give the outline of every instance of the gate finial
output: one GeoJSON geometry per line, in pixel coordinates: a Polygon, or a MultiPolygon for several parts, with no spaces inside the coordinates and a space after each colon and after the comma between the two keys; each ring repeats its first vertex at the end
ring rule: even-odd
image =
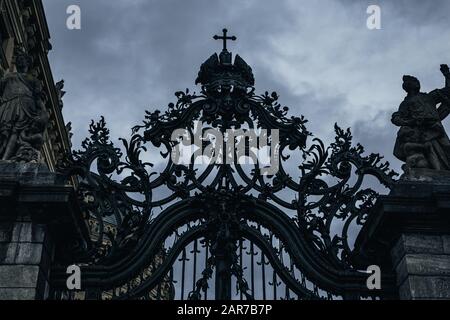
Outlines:
{"type": "Polygon", "coordinates": [[[228,30],[225,28],[221,31],[223,32],[223,36],[214,35],[213,38],[215,40],[223,40],[223,52],[227,52],[227,40],[231,40],[234,41],[237,39],[236,36],[227,36],[227,34],[228,30]]]}

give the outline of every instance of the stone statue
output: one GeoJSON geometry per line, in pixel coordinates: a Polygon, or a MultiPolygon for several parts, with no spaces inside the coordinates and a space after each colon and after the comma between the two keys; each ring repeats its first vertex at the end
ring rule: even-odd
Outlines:
{"type": "Polygon", "coordinates": [[[41,82],[32,75],[29,71],[31,63],[31,58],[24,53],[20,53],[16,58],[16,72],[10,72],[1,77],[0,84],[0,160],[6,161],[25,162],[39,162],[40,151],[44,141],[44,134],[49,118],[48,114],[45,107],[45,96],[41,82]]]}
{"type": "Polygon", "coordinates": [[[450,141],[441,122],[444,119],[450,114],[450,73],[448,65],[441,65],[441,70],[446,80],[446,86],[442,89],[437,89],[427,93],[420,92],[420,83],[418,79],[412,76],[405,75],[403,78],[403,88],[408,94],[398,108],[400,109],[392,115],[392,123],[400,127],[394,149],[394,155],[406,164],[403,166],[406,176],[412,170],[417,169],[426,171],[435,170],[450,170],[450,141]]]}
{"type": "Polygon", "coordinates": [[[59,107],[62,109],[64,104],[62,99],[63,97],[66,93],[67,92],[63,90],[64,86],[64,81],[63,79],[54,84],[56,85],[55,86],[57,94],[59,107]]]}

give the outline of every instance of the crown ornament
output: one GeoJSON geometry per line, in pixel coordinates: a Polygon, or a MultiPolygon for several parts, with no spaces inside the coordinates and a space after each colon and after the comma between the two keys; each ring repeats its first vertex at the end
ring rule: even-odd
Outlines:
{"type": "Polygon", "coordinates": [[[223,29],[223,36],[214,35],[213,39],[218,40],[223,40],[223,48],[220,54],[215,53],[208,58],[201,66],[195,83],[203,86],[206,92],[219,92],[223,90],[228,91],[232,88],[233,90],[244,91],[254,86],[254,78],[251,67],[238,55],[235,56],[233,64],[232,59],[232,53],[227,50],[227,40],[236,41],[236,36],[227,36],[227,29],[223,29]]]}

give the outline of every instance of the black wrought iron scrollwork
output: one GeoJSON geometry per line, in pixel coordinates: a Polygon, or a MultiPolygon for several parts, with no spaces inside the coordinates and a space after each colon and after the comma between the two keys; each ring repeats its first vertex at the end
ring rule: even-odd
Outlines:
{"type": "Polygon", "coordinates": [[[142,137],[138,135],[133,135],[129,142],[121,138],[126,155],[126,159],[122,160],[123,153],[120,149],[115,147],[109,138],[109,130],[103,117],[96,123],[92,121],[89,130],[91,136],[82,142],[82,150],[75,151],[59,164],[59,171],[69,176],[75,175],[79,177],[77,185],[80,204],[92,228],[95,240],[79,259],[98,263],[107,261],[111,262],[119,257],[137,242],[147,221],[151,218],[151,209],[152,189],[150,185],[150,175],[146,169],[153,166],[149,163],[145,163],[140,160],[140,153],[145,150],[142,137]],[[112,174],[119,176],[127,170],[129,174],[124,178],[118,181],[111,178],[112,174]],[[129,194],[141,195],[143,199],[133,198],[129,194]]]}
{"type": "MultiPolygon", "coordinates": [[[[73,152],[61,166],[61,172],[78,178],[79,203],[88,220],[97,228],[94,239],[78,259],[86,263],[84,275],[87,285],[109,288],[123,284],[136,277],[141,277],[137,286],[131,286],[121,298],[137,298],[168,277],[172,265],[190,242],[202,239],[206,248],[205,267],[189,294],[190,300],[205,297],[214,271],[216,278],[216,298],[230,298],[231,277],[235,278],[238,292],[249,300],[255,298],[254,283],[248,284],[242,261],[242,241],[250,241],[251,270],[253,279],[254,248],[258,248],[264,267],[268,262],[272,272],[270,279],[276,298],[281,279],[286,288],[286,299],[290,298],[290,292],[304,299],[319,298],[318,288],[328,291],[327,296],[343,295],[349,290],[360,295],[372,295],[365,287],[365,274],[357,271],[368,263],[354,253],[349,234],[364,224],[378,194],[364,185],[364,178],[371,175],[387,188],[392,188],[395,174],[378,154],[365,155],[362,145],[353,146],[351,132],[335,125],[335,141],[327,148],[320,139],[313,137],[306,127],[307,120],[302,116],[288,116],[289,109],[279,104],[277,92],[255,95],[252,69],[237,55],[233,63],[230,51],[223,50],[220,55],[214,54],[202,65],[196,82],[202,85],[199,94],[183,91],[175,92],[176,102],[169,104],[165,112],[147,110],[143,124],[133,127],[131,140],[121,139],[123,147],[117,148],[109,141],[109,132],[103,118],[90,126],[90,137],[82,143],[82,150],[73,152]],[[278,130],[280,142],[278,155],[280,164],[278,173],[263,176],[258,163],[253,164],[251,170],[238,163],[214,163],[198,167],[193,160],[188,164],[174,163],[169,155],[180,142],[171,140],[174,129],[185,129],[193,136],[197,121],[203,131],[213,128],[223,133],[228,129],[257,129],[278,130]],[[142,161],[142,155],[151,148],[158,150],[166,165],[158,173],[152,163],[142,161]],[[284,167],[292,154],[299,154],[302,160],[293,173],[284,167]],[[140,276],[149,263],[157,259],[159,265],[144,279],[140,276]],[[165,196],[155,197],[156,190],[163,187],[170,191],[165,196]],[[314,288],[307,288],[305,277],[314,283],[314,288]],[[300,279],[293,269],[301,271],[300,279]],[[340,232],[335,231],[337,225],[341,226],[340,232]],[[167,246],[169,239],[173,240],[171,246],[167,246]]],[[[54,270],[54,284],[62,281],[54,270]]],[[[206,147],[212,141],[204,141],[206,147]]]]}

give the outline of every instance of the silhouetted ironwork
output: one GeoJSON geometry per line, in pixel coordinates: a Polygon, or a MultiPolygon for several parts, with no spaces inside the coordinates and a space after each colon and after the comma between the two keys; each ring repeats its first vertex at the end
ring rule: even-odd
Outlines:
{"type": "MultiPolygon", "coordinates": [[[[202,65],[196,83],[202,84],[200,93],[176,91],[177,103],[170,103],[166,111],[146,111],[144,123],[135,127],[129,140],[122,139],[122,149],[113,145],[104,119],[90,125],[90,136],[82,144],[82,149],[68,156],[60,171],[69,176],[77,176],[80,204],[88,219],[97,229],[97,240],[80,244],[71,262],[84,263],[82,270],[83,288],[98,298],[100,293],[111,289],[113,298],[149,298],[148,293],[163,284],[171,287],[173,297],[195,299],[236,299],[234,285],[239,298],[318,299],[373,297],[382,296],[391,289],[388,285],[381,291],[370,291],[366,286],[367,274],[362,270],[371,262],[369,257],[362,257],[354,252],[348,231],[363,225],[378,195],[373,189],[363,187],[364,178],[371,175],[387,188],[393,187],[395,174],[378,154],[365,155],[362,145],[352,146],[352,133],[335,125],[335,140],[328,148],[308,131],[305,117],[288,116],[288,108],[279,104],[277,92],[255,95],[252,68],[237,55],[233,63],[225,44],[227,37],[224,29],[224,48],[219,57],[215,53],[202,65]],[[174,129],[185,128],[192,134],[196,120],[201,122],[203,132],[212,127],[223,132],[231,128],[279,129],[280,144],[280,171],[273,176],[263,176],[257,163],[250,171],[239,164],[212,164],[204,166],[174,164],[169,156],[178,142],[170,140],[174,129]],[[157,148],[166,165],[157,173],[155,165],[145,160],[150,153],[149,148],[157,148]],[[288,173],[284,165],[290,157],[289,153],[301,155],[296,177],[288,173]],[[156,198],[157,190],[164,186],[170,190],[170,194],[156,198]],[[336,226],[341,226],[340,234],[335,232],[336,226]],[[209,292],[209,286],[214,286],[214,293],[209,292]],[[182,279],[174,280],[178,273],[182,279]]],[[[55,268],[52,276],[57,298],[64,292],[65,268],[55,268]]]]}
{"type": "Polygon", "coordinates": [[[227,51],[227,40],[230,40],[235,41],[237,38],[234,36],[227,36],[227,34],[228,30],[225,28],[221,31],[223,32],[223,36],[214,35],[213,39],[216,40],[223,40],[223,51],[227,51]]]}

